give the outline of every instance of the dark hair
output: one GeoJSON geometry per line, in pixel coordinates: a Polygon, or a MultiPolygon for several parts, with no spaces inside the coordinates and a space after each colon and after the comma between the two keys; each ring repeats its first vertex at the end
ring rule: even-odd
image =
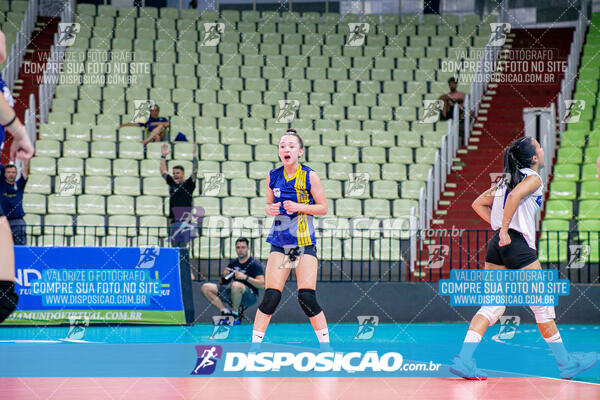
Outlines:
{"type": "Polygon", "coordinates": [[[172,168],[174,169],[179,169],[183,172],[185,172],[184,167],[181,165],[177,165],[172,168]]]}
{"type": "Polygon", "coordinates": [[[152,108],[155,107],[156,107],[157,111],[161,110],[160,109],[159,105],[158,104],[154,104],[152,107],[152,108]]]}
{"type": "Polygon", "coordinates": [[[504,172],[508,178],[506,183],[508,188],[512,189],[522,181],[524,174],[519,171],[522,168],[530,168],[532,164],[532,157],[536,155],[536,148],[532,137],[524,136],[512,142],[512,144],[505,150],[504,157],[504,172]]]}
{"type": "Polygon", "coordinates": [[[450,77],[448,80],[448,84],[450,84],[452,82],[457,83],[455,78],[454,77],[450,77]]]}
{"type": "Polygon", "coordinates": [[[10,168],[14,168],[16,170],[17,168],[15,164],[10,164],[6,166],[5,165],[5,170],[10,168]]]}
{"type": "Polygon", "coordinates": [[[237,246],[237,243],[241,242],[245,242],[248,247],[249,247],[249,241],[248,239],[244,237],[241,237],[237,239],[235,243],[237,246]]]}
{"type": "MultiPolygon", "coordinates": [[[[286,135],[292,135],[296,137],[297,138],[300,145],[300,148],[304,148],[303,140],[302,139],[298,134],[296,130],[292,128],[288,128],[285,133],[282,137],[286,135]]],[[[280,139],[281,141],[281,138],[280,139]]]]}

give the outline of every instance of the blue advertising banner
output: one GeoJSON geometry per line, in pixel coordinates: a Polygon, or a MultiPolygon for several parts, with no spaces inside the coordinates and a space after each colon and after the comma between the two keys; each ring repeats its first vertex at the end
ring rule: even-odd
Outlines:
{"type": "Polygon", "coordinates": [[[185,317],[180,278],[179,249],[153,247],[129,248],[105,247],[41,247],[15,246],[15,266],[16,290],[19,296],[18,308],[3,324],[10,325],[78,323],[124,323],[185,324],[185,317]]]}

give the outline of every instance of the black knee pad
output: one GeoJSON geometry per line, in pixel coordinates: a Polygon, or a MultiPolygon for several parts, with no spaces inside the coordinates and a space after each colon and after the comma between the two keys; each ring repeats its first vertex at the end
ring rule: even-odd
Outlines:
{"type": "Polygon", "coordinates": [[[302,309],[309,318],[319,314],[322,310],[318,303],[316,298],[316,294],[315,290],[309,289],[299,289],[298,294],[298,300],[302,309]]]}
{"type": "Polygon", "coordinates": [[[264,293],[263,299],[258,309],[265,314],[272,315],[275,311],[281,299],[281,292],[276,289],[269,288],[265,290],[265,295],[264,293]]]}
{"type": "Polygon", "coordinates": [[[0,281],[0,322],[4,321],[16,308],[18,303],[18,296],[14,289],[15,283],[8,281],[0,281]]]}

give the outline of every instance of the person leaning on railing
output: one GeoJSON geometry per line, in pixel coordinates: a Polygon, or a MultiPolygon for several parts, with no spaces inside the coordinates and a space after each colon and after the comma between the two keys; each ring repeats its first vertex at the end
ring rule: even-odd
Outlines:
{"type": "Polygon", "coordinates": [[[6,167],[0,164],[0,205],[8,221],[12,231],[13,239],[15,245],[26,245],[26,225],[23,218],[25,215],[22,205],[24,191],[29,172],[29,161],[27,160],[24,167],[21,171],[21,176],[17,180],[17,169],[16,165],[12,164],[7,165],[6,167]]]}

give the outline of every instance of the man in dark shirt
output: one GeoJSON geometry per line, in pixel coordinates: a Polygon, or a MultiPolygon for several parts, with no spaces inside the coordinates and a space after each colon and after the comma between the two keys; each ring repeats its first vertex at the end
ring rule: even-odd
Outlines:
{"type": "Polygon", "coordinates": [[[201,292],[209,302],[220,310],[222,316],[233,316],[235,320],[234,324],[239,324],[241,320],[239,313],[239,309],[240,305],[246,308],[251,306],[257,302],[259,288],[264,288],[265,283],[263,266],[260,262],[249,255],[249,242],[247,238],[241,237],[236,240],[236,251],[238,258],[232,260],[225,269],[219,280],[218,285],[214,283],[204,283],[201,287],[201,292]],[[224,305],[223,301],[232,307],[231,310],[224,305]]]}
{"type": "Polygon", "coordinates": [[[24,167],[21,172],[21,177],[17,180],[17,169],[15,165],[9,165],[5,167],[0,164],[0,205],[10,225],[13,236],[14,245],[26,245],[26,225],[23,218],[25,214],[22,207],[23,195],[28,176],[29,168],[29,161],[26,161],[24,167]]]}
{"type": "Polygon", "coordinates": [[[144,146],[150,142],[157,142],[162,141],[165,137],[170,125],[168,119],[164,117],[159,117],[159,111],[160,109],[158,105],[153,105],[150,111],[150,117],[146,122],[142,123],[133,122],[121,124],[119,128],[130,126],[134,126],[145,127],[148,135],[149,136],[145,139],[141,141],[144,146]]]}
{"type": "Polygon", "coordinates": [[[195,234],[196,230],[192,220],[195,216],[193,214],[193,193],[196,187],[196,183],[198,167],[197,150],[197,145],[194,143],[193,160],[193,167],[192,172],[189,178],[185,179],[185,172],[183,166],[177,165],[173,167],[173,177],[167,173],[166,157],[170,152],[169,145],[163,144],[161,151],[160,173],[165,180],[169,187],[170,200],[169,204],[170,208],[169,217],[171,225],[171,234],[170,232],[171,244],[174,247],[186,247],[188,243],[195,234]]]}

